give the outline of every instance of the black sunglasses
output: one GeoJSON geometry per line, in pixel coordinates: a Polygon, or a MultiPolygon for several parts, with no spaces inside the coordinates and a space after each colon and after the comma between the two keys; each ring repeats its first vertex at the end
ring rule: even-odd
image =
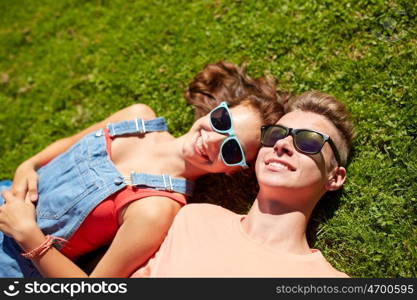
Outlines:
{"type": "Polygon", "coordinates": [[[290,128],[280,125],[265,125],[261,127],[261,144],[266,147],[273,147],[278,140],[283,139],[290,135],[293,137],[293,142],[296,149],[302,153],[307,154],[315,154],[319,153],[326,142],[328,142],[334,153],[337,162],[340,167],[341,163],[340,156],[335,144],[329,136],[320,132],[312,130],[306,129],[296,129],[290,128]]]}

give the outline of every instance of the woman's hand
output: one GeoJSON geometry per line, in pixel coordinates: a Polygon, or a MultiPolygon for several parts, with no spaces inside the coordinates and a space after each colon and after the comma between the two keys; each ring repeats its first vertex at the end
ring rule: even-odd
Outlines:
{"type": "Polygon", "coordinates": [[[18,242],[25,240],[33,231],[33,229],[37,227],[35,216],[36,216],[35,205],[28,199],[24,200],[23,198],[14,196],[10,191],[5,190],[2,194],[5,202],[0,208],[0,231],[9,236],[13,238],[18,242]]]}
{"type": "Polygon", "coordinates": [[[11,188],[11,191],[16,198],[28,199],[33,202],[37,201],[38,197],[37,187],[38,181],[38,176],[36,172],[35,164],[28,160],[18,166],[16,170],[11,188]]]}

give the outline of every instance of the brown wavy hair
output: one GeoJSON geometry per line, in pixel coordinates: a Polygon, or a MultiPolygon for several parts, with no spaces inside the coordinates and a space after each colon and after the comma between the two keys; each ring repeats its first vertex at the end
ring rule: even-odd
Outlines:
{"type": "Polygon", "coordinates": [[[198,73],[190,83],[184,92],[184,96],[188,103],[194,107],[195,117],[197,119],[207,114],[222,101],[226,101],[231,107],[241,104],[246,105],[250,105],[257,109],[260,113],[261,118],[264,124],[274,124],[283,114],[282,100],[279,96],[287,97],[287,94],[277,93],[276,81],[273,77],[268,76],[257,78],[252,78],[247,75],[244,65],[240,67],[234,64],[227,62],[221,61],[216,63],[206,65],[203,70],[198,73]]]}

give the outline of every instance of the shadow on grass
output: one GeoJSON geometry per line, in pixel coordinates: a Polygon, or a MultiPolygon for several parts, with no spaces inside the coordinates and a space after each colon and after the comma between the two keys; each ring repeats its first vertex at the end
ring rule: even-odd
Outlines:
{"type": "Polygon", "coordinates": [[[333,217],[336,211],[340,205],[340,200],[343,193],[343,189],[337,191],[331,192],[327,192],[319,201],[313,211],[308,224],[306,233],[308,242],[310,247],[314,248],[314,245],[316,241],[320,224],[326,223],[330,219],[333,217]]]}

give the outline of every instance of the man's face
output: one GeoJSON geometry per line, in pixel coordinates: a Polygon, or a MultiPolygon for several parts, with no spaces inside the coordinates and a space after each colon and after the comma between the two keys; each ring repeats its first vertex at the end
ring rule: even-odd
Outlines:
{"type": "MultiPolygon", "coordinates": [[[[302,153],[295,148],[293,141],[293,137],[290,135],[277,141],[273,147],[262,147],[259,151],[255,167],[258,181],[261,186],[275,187],[279,189],[291,190],[295,192],[308,192],[308,194],[321,195],[325,193],[327,189],[326,185],[332,172],[336,166],[334,163],[334,154],[329,144],[325,143],[320,152],[313,155],[302,153]]],[[[315,130],[328,135],[332,138],[336,145],[340,145],[340,138],[336,128],[328,119],[316,113],[299,111],[294,111],[284,115],[277,123],[277,124],[296,129],[308,129],[315,130]]]]}

